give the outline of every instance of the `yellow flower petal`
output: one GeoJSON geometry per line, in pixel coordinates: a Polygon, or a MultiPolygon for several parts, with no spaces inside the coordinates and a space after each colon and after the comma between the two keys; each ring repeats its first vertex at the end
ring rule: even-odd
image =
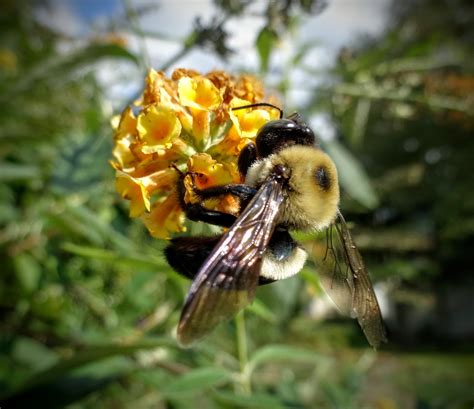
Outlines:
{"type": "Polygon", "coordinates": [[[113,151],[113,156],[116,158],[120,168],[123,169],[134,167],[137,163],[137,157],[133,153],[130,146],[134,143],[134,139],[129,135],[116,141],[113,151]]]}
{"type": "Polygon", "coordinates": [[[239,77],[235,85],[234,92],[235,96],[243,99],[251,101],[253,103],[263,100],[264,94],[262,83],[256,78],[252,76],[246,75],[239,77]]]}
{"type": "Polygon", "coordinates": [[[193,110],[193,120],[192,127],[194,139],[198,146],[205,145],[208,140],[210,136],[210,129],[211,115],[209,111],[199,110],[193,110]]]}
{"type": "Polygon", "coordinates": [[[139,114],[138,119],[137,128],[139,137],[143,143],[141,147],[142,152],[147,153],[152,153],[171,148],[174,140],[179,137],[182,128],[179,119],[174,111],[167,107],[159,105],[154,105],[147,110],[139,114]]]}
{"type": "Polygon", "coordinates": [[[240,123],[241,136],[244,138],[255,138],[260,128],[266,123],[270,120],[270,116],[269,112],[265,110],[258,109],[246,113],[240,118],[239,125],[240,123]]]}
{"type": "Polygon", "coordinates": [[[182,232],[186,230],[184,226],[185,215],[179,204],[177,195],[174,191],[162,201],[154,204],[150,213],[142,215],[142,220],[153,237],[166,239],[170,237],[170,233],[178,232],[182,232]]]}
{"type": "Polygon", "coordinates": [[[212,186],[230,183],[232,182],[232,176],[228,169],[222,164],[213,159],[209,154],[203,153],[199,153],[192,156],[188,161],[188,171],[196,174],[195,181],[198,188],[201,189],[212,186]]]}
{"type": "Polygon", "coordinates": [[[181,110],[175,111],[181,123],[182,127],[188,134],[192,135],[193,131],[193,118],[191,114],[185,110],[181,110]]]}
{"type": "Polygon", "coordinates": [[[179,100],[182,105],[193,108],[203,110],[216,110],[222,102],[222,97],[220,92],[210,80],[203,77],[197,76],[195,77],[184,77],[179,80],[178,85],[178,90],[179,100]]]}
{"type": "Polygon", "coordinates": [[[251,104],[248,101],[237,98],[233,98],[230,104],[231,109],[229,113],[232,122],[238,135],[244,138],[254,138],[261,127],[270,120],[270,113],[264,109],[250,109],[232,110],[232,108],[241,107],[251,104]]]}
{"type": "Polygon", "coordinates": [[[158,72],[153,69],[150,69],[145,80],[145,87],[142,99],[136,102],[136,105],[145,105],[145,106],[154,104],[163,103],[166,101],[170,101],[174,95],[176,98],[176,93],[174,89],[173,84],[170,80],[166,78],[165,74],[162,72],[158,72]]]}
{"type": "Polygon", "coordinates": [[[147,178],[140,178],[140,179],[132,177],[124,172],[117,171],[116,178],[116,190],[122,197],[131,201],[129,215],[133,218],[139,216],[145,212],[150,210],[150,196],[146,188],[147,178]]]}
{"type": "Polygon", "coordinates": [[[221,185],[230,183],[234,181],[233,176],[228,167],[223,164],[216,161],[208,154],[202,153],[198,153],[189,158],[188,163],[188,171],[190,174],[186,176],[184,181],[185,189],[185,201],[189,203],[196,203],[198,199],[194,192],[193,188],[204,189],[213,186],[221,185]]]}
{"type": "Polygon", "coordinates": [[[150,180],[153,185],[153,193],[162,192],[173,190],[176,186],[179,178],[179,173],[173,168],[167,168],[154,173],[153,173],[148,176],[150,180]]]}
{"type": "Polygon", "coordinates": [[[136,135],[137,131],[136,126],[137,128],[137,120],[131,108],[127,107],[122,113],[115,133],[113,137],[117,140],[121,139],[129,135],[136,135]]]}

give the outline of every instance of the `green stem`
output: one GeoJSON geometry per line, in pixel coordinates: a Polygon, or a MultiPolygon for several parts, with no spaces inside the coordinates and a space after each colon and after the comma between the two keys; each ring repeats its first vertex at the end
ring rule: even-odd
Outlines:
{"type": "Polygon", "coordinates": [[[240,365],[240,370],[241,382],[240,386],[243,393],[247,394],[251,394],[251,387],[250,378],[247,370],[248,358],[247,340],[245,323],[244,310],[238,313],[235,319],[236,327],[237,343],[237,347],[238,357],[240,365]]]}

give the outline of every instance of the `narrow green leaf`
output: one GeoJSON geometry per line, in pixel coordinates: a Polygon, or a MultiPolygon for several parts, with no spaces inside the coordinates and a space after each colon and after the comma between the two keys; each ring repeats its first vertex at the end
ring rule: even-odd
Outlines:
{"type": "Polygon", "coordinates": [[[277,398],[273,395],[265,394],[254,394],[250,395],[236,394],[229,392],[214,392],[213,396],[215,400],[223,404],[229,405],[233,405],[232,407],[244,408],[261,409],[284,409],[288,407],[277,398]]]}
{"type": "Polygon", "coordinates": [[[63,408],[70,404],[78,401],[91,393],[99,390],[129,373],[136,367],[132,360],[117,356],[95,363],[90,364],[77,370],[55,379],[51,382],[44,384],[38,384],[13,395],[2,401],[5,407],[19,408],[42,407],[50,409],[58,409],[63,408]]]}
{"type": "Polygon", "coordinates": [[[319,288],[319,284],[318,277],[315,272],[314,269],[312,270],[308,268],[303,268],[303,269],[299,274],[306,282],[315,287],[319,288]]]}
{"type": "Polygon", "coordinates": [[[83,225],[88,226],[88,229],[92,229],[95,235],[99,235],[103,241],[110,241],[120,250],[126,250],[134,247],[134,244],[125,236],[117,231],[102,219],[92,210],[85,206],[79,206],[66,203],[66,213],[72,217],[83,225]]]}
{"type": "Polygon", "coordinates": [[[360,146],[365,135],[366,129],[367,124],[370,112],[371,104],[371,100],[364,98],[359,98],[357,103],[355,112],[354,117],[352,129],[350,135],[350,140],[354,146],[360,146]]]}
{"type": "Polygon", "coordinates": [[[21,286],[25,293],[30,294],[34,292],[38,288],[41,275],[41,267],[36,259],[27,253],[21,253],[13,258],[17,278],[21,286]]]}
{"type": "Polygon", "coordinates": [[[125,48],[114,44],[92,44],[74,52],[61,56],[55,55],[49,59],[44,59],[23,75],[21,80],[11,85],[11,88],[7,90],[0,98],[0,100],[7,100],[12,94],[24,92],[28,92],[32,84],[39,81],[57,81],[58,77],[71,78],[76,78],[72,75],[75,71],[85,67],[90,67],[91,64],[109,58],[117,58],[126,59],[135,63],[139,63],[137,57],[125,48]]]}
{"type": "Polygon", "coordinates": [[[266,26],[260,32],[257,37],[256,42],[256,46],[260,59],[260,67],[262,72],[268,71],[269,62],[272,51],[275,44],[278,38],[276,34],[266,26]]]}
{"type": "Polygon", "coordinates": [[[11,357],[18,363],[28,366],[32,371],[40,370],[51,366],[57,362],[58,358],[57,354],[39,342],[31,338],[21,337],[15,341],[11,357]]]}
{"type": "Polygon", "coordinates": [[[0,182],[5,182],[26,180],[37,179],[41,177],[41,173],[37,166],[18,164],[8,163],[2,162],[0,165],[0,182]]]}
{"type": "Polygon", "coordinates": [[[92,345],[87,347],[83,350],[75,354],[72,358],[64,360],[49,368],[35,374],[23,385],[18,390],[10,395],[16,394],[39,385],[43,385],[52,383],[61,378],[65,377],[73,371],[78,369],[86,365],[98,362],[104,359],[122,355],[128,355],[143,349],[151,349],[161,347],[176,347],[175,342],[169,338],[164,337],[140,341],[134,344],[122,345],[116,344],[92,345]]]}
{"type": "Polygon", "coordinates": [[[334,161],[338,169],[339,181],[343,189],[355,200],[366,207],[371,209],[377,207],[378,203],[378,198],[369,178],[359,161],[343,146],[335,139],[324,144],[325,149],[334,161]]]}
{"type": "Polygon", "coordinates": [[[313,362],[326,359],[312,351],[285,345],[268,345],[256,351],[252,356],[248,364],[251,373],[258,365],[266,362],[285,361],[296,361],[313,362]]]}
{"type": "Polygon", "coordinates": [[[274,323],[278,320],[277,319],[275,315],[264,303],[257,299],[256,298],[248,308],[247,306],[247,311],[248,311],[269,322],[274,323]]]}
{"type": "Polygon", "coordinates": [[[137,269],[150,269],[170,270],[168,266],[161,257],[153,257],[149,255],[139,255],[132,253],[125,255],[120,254],[115,251],[107,250],[103,248],[77,245],[72,243],[65,243],[62,247],[65,251],[84,257],[106,261],[115,264],[137,269]]]}
{"type": "Polygon", "coordinates": [[[205,367],[203,368],[199,368],[186,373],[164,387],[160,392],[166,395],[172,395],[195,392],[199,391],[200,392],[217,385],[221,385],[228,382],[231,378],[232,374],[223,368],[213,367],[205,367]]]}

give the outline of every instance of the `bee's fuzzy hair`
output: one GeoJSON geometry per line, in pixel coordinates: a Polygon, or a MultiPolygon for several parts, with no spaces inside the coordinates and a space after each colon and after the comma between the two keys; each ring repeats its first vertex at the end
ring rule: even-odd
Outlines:
{"type": "Polygon", "coordinates": [[[294,145],[255,162],[248,170],[246,178],[246,184],[257,187],[263,183],[277,165],[282,165],[288,168],[291,173],[286,192],[287,196],[278,223],[291,229],[307,231],[312,230],[320,231],[329,226],[335,219],[339,201],[339,189],[337,171],[335,165],[328,155],[319,149],[306,146],[294,145]],[[317,171],[324,168],[326,178],[324,185],[318,184],[317,171]]]}

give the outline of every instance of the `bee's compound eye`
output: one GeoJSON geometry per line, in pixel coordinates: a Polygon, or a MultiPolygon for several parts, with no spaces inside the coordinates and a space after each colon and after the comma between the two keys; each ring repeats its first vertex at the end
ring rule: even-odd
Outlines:
{"type": "Polygon", "coordinates": [[[329,190],[331,186],[331,181],[330,176],[326,167],[322,166],[321,166],[316,169],[315,175],[317,184],[325,191],[329,190]]]}

